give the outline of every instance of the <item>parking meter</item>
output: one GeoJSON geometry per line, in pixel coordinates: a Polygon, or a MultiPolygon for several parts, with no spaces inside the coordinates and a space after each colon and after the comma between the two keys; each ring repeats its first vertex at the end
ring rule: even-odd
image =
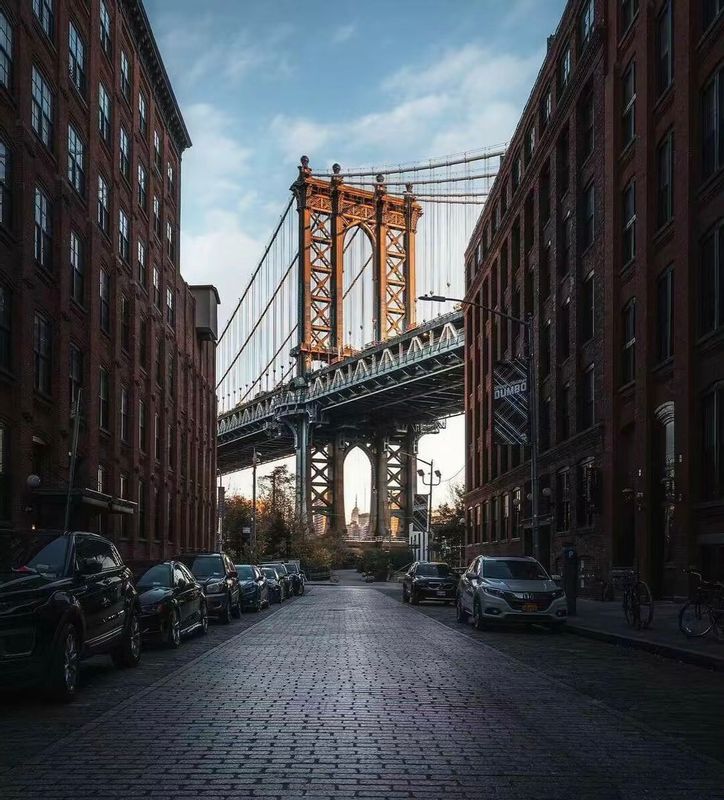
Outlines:
{"type": "Polygon", "coordinates": [[[573,545],[565,545],[563,551],[563,587],[566,595],[568,616],[576,616],[576,602],[578,586],[578,579],[579,561],[577,551],[573,545]]]}

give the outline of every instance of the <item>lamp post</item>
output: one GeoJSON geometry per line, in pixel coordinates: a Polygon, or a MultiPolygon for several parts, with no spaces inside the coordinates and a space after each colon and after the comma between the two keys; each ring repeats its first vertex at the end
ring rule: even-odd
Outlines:
{"type": "Polygon", "coordinates": [[[251,525],[250,548],[254,554],[253,558],[256,558],[256,551],[257,511],[257,500],[256,496],[257,492],[257,472],[258,458],[256,448],[254,448],[252,458],[252,514],[251,525]]]}
{"type": "Polygon", "coordinates": [[[538,463],[539,449],[539,412],[537,398],[537,388],[535,382],[537,372],[536,367],[533,343],[533,315],[529,312],[524,319],[512,316],[485,305],[463,299],[437,295],[418,296],[418,300],[436,302],[454,302],[466,306],[473,307],[522,326],[525,333],[525,350],[524,354],[527,370],[527,384],[529,399],[529,417],[531,460],[531,488],[532,534],[533,554],[536,559],[540,559],[539,481],[539,467],[538,463]]]}
{"type": "Polygon", "coordinates": [[[423,484],[429,488],[428,497],[428,506],[426,538],[424,546],[422,549],[422,556],[421,560],[427,560],[429,557],[429,549],[431,534],[432,496],[432,492],[433,488],[441,483],[441,472],[438,470],[434,470],[434,465],[433,460],[429,462],[416,456],[418,461],[420,461],[429,467],[430,473],[429,481],[425,481],[425,474],[424,470],[418,468],[417,473],[421,479],[423,484]]]}

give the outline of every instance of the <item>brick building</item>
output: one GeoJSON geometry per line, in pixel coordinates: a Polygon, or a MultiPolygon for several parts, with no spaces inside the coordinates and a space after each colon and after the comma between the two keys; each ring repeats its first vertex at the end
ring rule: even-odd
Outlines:
{"type": "Polygon", "coordinates": [[[213,287],[188,287],[179,273],[180,166],[182,153],[191,143],[140,0],[0,0],[0,518],[3,524],[63,526],[75,399],[82,390],[77,467],[71,495],[72,527],[95,529],[115,538],[126,557],[155,558],[188,546],[210,545],[215,527],[215,322],[217,298],[213,287]]]}
{"type": "MultiPolygon", "coordinates": [[[[574,542],[582,559],[584,588],[594,591],[612,564],[639,564],[659,596],[684,592],[682,568],[693,562],[721,575],[724,540],[724,237],[724,71],[723,3],[681,3],[671,0],[639,5],[635,0],[569,0],[466,255],[468,299],[516,316],[533,313],[541,437],[541,560],[555,572],[563,543],[574,542]]],[[[471,307],[466,312],[467,554],[531,552],[528,451],[493,444],[490,373],[495,362],[521,354],[523,332],[471,307]]]]}

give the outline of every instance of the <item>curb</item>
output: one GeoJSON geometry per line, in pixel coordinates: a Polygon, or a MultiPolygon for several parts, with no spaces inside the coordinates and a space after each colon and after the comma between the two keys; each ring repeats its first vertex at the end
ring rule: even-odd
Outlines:
{"type": "Polygon", "coordinates": [[[572,634],[605,642],[647,651],[654,654],[667,658],[718,671],[724,671],[724,657],[704,653],[686,648],[681,648],[661,643],[651,639],[631,637],[581,625],[573,624],[569,621],[563,629],[572,634]]]}

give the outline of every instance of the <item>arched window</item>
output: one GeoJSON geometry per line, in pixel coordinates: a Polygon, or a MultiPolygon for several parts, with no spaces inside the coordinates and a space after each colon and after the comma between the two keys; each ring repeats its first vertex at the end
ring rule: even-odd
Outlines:
{"type": "Polygon", "coordinates": [[[0,10],[0,85],[9,88],[11,79],[12,53],[12,29],[9,21],[3,12],[0,10]]]}
{"type": "Polygon", "coordinates": [[[3,140],[0,139],[0,224],[8,225],[10,218],[10,172],[11,166],[9,149],[3,140]]]}

